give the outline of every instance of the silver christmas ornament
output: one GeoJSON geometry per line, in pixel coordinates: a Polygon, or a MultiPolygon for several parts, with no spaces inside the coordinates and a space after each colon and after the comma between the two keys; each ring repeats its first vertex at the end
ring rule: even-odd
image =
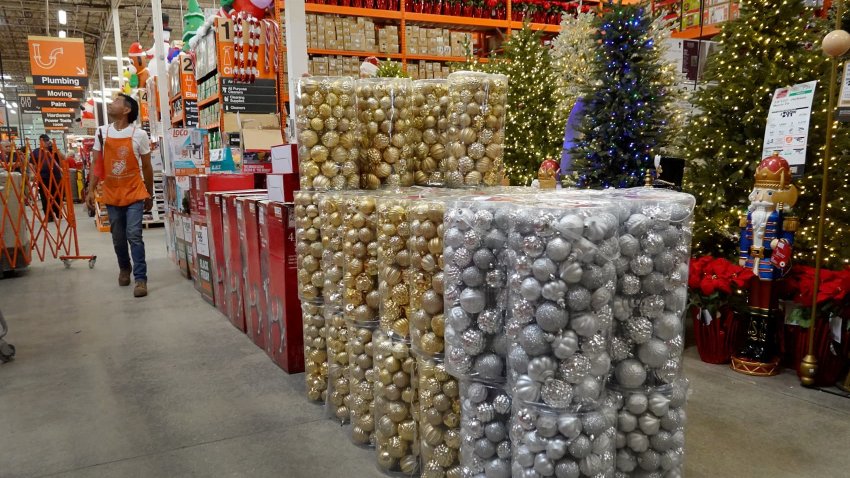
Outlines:
{"type": "Polygon", "coordinates": [[[563,381],[555,379],[550,379],[545,382],[541,390],[541,397],[546,404],[557,408],[564,408],[570,405],[572,398],[572,387],[567,383],[563,381]]]}
{"type": "Polygon", "coordinates": [[[626,359],[616,365],[614,374],[617,383],[626,388],[636,388],[642,385],[646,380],[647,375],[644,365],[640,362],[634,359],[626,359]]]}
{"type": "Polygon", "coordinates": [[[537,307],[535,314],[535,318],[537,323],[544,332],[556,333],[566,327],[568,320],[567,312],[552,302],[544,302],[537,307]]]}

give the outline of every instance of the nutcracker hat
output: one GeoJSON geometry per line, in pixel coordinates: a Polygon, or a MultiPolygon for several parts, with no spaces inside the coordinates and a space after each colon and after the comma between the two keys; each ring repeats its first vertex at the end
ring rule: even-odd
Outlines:
{"type": "Polygon", "coordinates": [[[773,200],[778,203],[783,203],[789,206],[793,206],[796,202],[798,197],[798,192],[796,188],[792,183],[792,176],[790,167],[786,159],[780,156],[778,152],[774,152],[771,156],[764,158],[756,169],[755,176],[755,187],[759,188],[776,190],[773,200]]]}

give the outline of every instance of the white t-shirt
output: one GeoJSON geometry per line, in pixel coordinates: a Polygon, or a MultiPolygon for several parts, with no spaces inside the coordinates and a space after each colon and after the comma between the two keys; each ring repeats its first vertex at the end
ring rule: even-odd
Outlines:
{"type": "Polygon", "coordinates": [[[100,134],[96,134],[93,150],[101,152],[103,148],[100,142],[100,136],[102,135],[104,142],[107,138],[107,127],[108,129],[108,138],[114,138],[118,139],[129,138],[132,133],[133,141],[133,148],[135,156],[141,165],[141,156],[151,152],[150,142],[146,131],[140,127],[132,124],[121,130],[118,130],[111,124],[107,126],[102,126],[97,129],[100,134]]]}

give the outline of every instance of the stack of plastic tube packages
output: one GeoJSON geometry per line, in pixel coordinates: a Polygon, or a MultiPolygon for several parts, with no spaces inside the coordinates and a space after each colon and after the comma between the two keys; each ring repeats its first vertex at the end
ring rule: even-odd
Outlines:
{"type": "Polygon", "coordinates": [[[340,192],[319,194],[320,228],[322,251],[322,267],[324,278],[324,285],[322,290],[328,365],[327,409],[328,417],[335,418],[344,424],[350,420],[350,411],[348,405],[350,388],[349,383],[349,360],[347,348],[348,332],[342,306],[342,290],[341,283],[344,272],[343,234],[343,205],[344,195],[340,192]]]}
{"type": "Polygon", "coordinates": [[[694,197],[650,188],[599,191],[575,190],[548,191],[491,187],[501,183],[507,79],[499,75],[456,71],[447,81],[316,77],[299,79],[296,113],[302,190],[295,197],[298,286],[303,310],[307,398],[326,404],[328,416],[346,425],[353,444],[374,448],[377,467],[386,474],[429,478],[590,477],[683,476],[685,411],[688,383],[681,371],[694,197]]]}
{"type": "Polygon", "coordinates": [[[413,116],[412,108],[413,90],[412,80],[403,78],[370,78],[358,80],[356,86],[361,152],[361,187],[365,189],[378,189],[385,184],[392,187],[412,186],[414,175],[412,162],[413,154],[413,143],[409,135],[413,116]]]}
{"type": "MultiPolygon", "coordinates": [[[[459,199],[446,208],[444,228],[444,272],[445,344],[448,370],[461,380],[461,466],[467,474],[489,476],[680,476],[683,457],[685,382],[681,377],[682,315],[684,311],[693,198],[687,195],[649,189],[605,192],[568,191],[488,201],[480,197],[459,199]],[[509,397],[513,412],[500,414],[497,406],[509,397]],[[638,278],[636,291],[630,287],[631,276],[638,278]]],[[[424,324],[422,337],[432,337],[424,324]]]]}
{"type": "Polygon", "coordinates": [[[447,187],[457,188],[500,185],[504,175],[503,154],[507,105],[508,81],[507,76],[480,72],[460,71],[448,75],[449,103],[447,113],[448,126],[447,133],[447,155],[441,167],[447,187]]]}
{"type": "Polygon", "coordinates": [[[300,173],[301,190],[332,190],[355,189],[359,188],[360,174],[359,162],[360,151],[354,79],[349,77],[311,77],[299,79],[295,101],[296,105],[295,118],[300,173]]]}
{"type": "Polygon", "coordinates": [[[322,266],[321,224],[318,193],[301,191],[295,193],[296,244],[298,289],[302,310],[305,356],[305,375],[307,396],[311,401],[324,402],[327,396],[328,378],[328,369],[324,311],[322,297],[323,289],[325,281],[322,266]]]}
{"type": "Polygon", "coordinates": [[[449,102],[447,79],[425,79],[413,81],[412,118],[412,127],[409,132],[413,151],[414,184],[422,186],[440,186],[444,184],[440,166],[447,155],[446,150],[446,132],[448,128],[448,120],[446,113],[449,102]]]}

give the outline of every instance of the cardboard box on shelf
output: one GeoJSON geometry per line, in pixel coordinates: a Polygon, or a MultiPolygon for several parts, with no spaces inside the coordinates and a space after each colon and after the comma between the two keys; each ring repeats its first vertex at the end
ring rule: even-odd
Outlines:
{"type": "Polygon", "coordinates": [[[272,361],[288,373],[301,373],[304,369],[303,340],[301,308],[297,293],[297,258],[295,250],[295,221],[293,204],[260,201],[258,221],[260,226],[261,256],[261,266],[267,271],[262,275],[267,279],[268,315],[266,350],[272,361]]]}
{"type": "MultiPolygon", "coordinates": [[[[245,305],[243,291],[243,258],[240,244],[239,221],[243,213],[241,208],[236,206],[236,198],[243,196],[257,196],[257,193],[243,192],[223,193],[221,201],[223,246],[224,252],[224,281],[227,309],[227,316],[232,325],[243,332],[246,332],[245,313],[245,305]]],[[[264,198],[266,192],[262,190],[260,198],[264,198]]]]}
{"type": "Polygon", "coordinates": [[[210,250],[211,266],[211,277],[213,293],[216,307],[223,315],[227,316],[229,308],[228,304],[225,284],[226,276],[225,270],[226,266],[226,259],[224,243],[222,208],[222,194],[216,192],[206,193],[208,234],[210,250]]]}
{"type": "Polygon", "coordinates": [[[272,172],[272,167],[270,155],[271,147],[282,143],[283,139],[279,128],[273,129],[242,129],[243,172],[250,173],[268,173],[272,172]]]}

